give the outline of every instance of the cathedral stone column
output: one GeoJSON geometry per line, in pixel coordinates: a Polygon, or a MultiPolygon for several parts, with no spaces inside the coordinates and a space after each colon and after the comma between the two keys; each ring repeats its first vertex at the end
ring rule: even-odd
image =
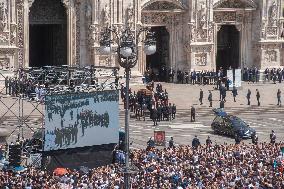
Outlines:
{"type": "Polygon", "coordinates": [[[75,9],[73,0],[62,0],[67,12],[67,61],[70,66],[74,65],[76,60],[76,46],[74,38],[75,32],[75,23],[74,25],[75,19],[75,9]]]}

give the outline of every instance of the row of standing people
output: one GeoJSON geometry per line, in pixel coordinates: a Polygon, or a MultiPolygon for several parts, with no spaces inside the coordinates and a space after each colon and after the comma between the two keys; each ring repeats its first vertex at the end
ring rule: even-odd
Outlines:
{"type": "MultiPolygon", "coordinates": [[[[175,78],[177,83],[186,84],[212,84],[210,85],[216,84],[219,78],[225,79],[226,75],[226,70],[223,70],[222,67],[217,71],[213,70],[207,70],[195,71],[197,70],[189,71],[184,71],[179,69],[176,71],[172,68],[167,68],[163,65],[158,72],[154,72],[149,68],[145,71],[144,76],[147,83],[153,80],[158,81],[170,82],[174,82],[175,78]]],[[[281,82],[284,80],[284,68],[270,68],[272,69],[266,68],[263,73],[265,77],[261,78],[261,71],[256,67],[252,67],[250,68],[246,68],[242,69],[242,80],[248,82],[257,83],[262,79],[265,81],[272,81],[276,84],[276,81],[281,82]]]]}

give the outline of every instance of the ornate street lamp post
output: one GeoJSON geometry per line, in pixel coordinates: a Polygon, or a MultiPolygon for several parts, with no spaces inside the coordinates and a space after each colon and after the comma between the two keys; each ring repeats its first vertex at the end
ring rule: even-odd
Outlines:
{"type": "Polygon", "coordinates": [[[154,33],[149,31],[149,29],[144,27],[139,29],[136,36],[136,41],[134,32],[127,28],[119,35],[118,31],[116,29],[106,28],[104,32],[101,34],[100,47],[100,52],[107,55],[107,54],[111,53],[111,43],[112,45],[111,33],[115,34],[114,35],[114,41],[118,44],[117,51],[119,65],[125,69],[126,79],[125,104],[125,158],[124,179],[125,189],[130,189],[130,177],[131,169],[129,163],[129,87],[130,73],[131,69],[137,64],[138,56],[138,50],[139,36],[144,32],[146,32],[146,37],[144,41],[143,40],[144,46],[144,52],[148,55],[154,54],[156,51],[156,42],[154,37],[154,33]]]}

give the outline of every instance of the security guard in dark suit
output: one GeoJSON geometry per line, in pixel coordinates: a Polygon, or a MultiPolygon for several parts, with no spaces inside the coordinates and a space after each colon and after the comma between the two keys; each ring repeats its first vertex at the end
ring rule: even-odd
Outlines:
{"type": "Polygon", "coordinates": [[[257,92],[256,96],[258,104],[259,107],[260,105],[260,94],[257,88],[256,91],[257,92]]]}
{"type": "Polygon", "coordinates": [[[155,125],[156,127],[157,123],[158,112],[156,108],[155,107],[152,111],[152,119],[154,123],[154,127],[155,125]]]}
{"type": "Polygon", "coordinates": [[[248,105],[250,105],[250,99],[251,93],[250,89],[248,89],[247,96],[246,96],[248,101],[248,105]]]}
{"type": "Polygon", "coordinates": [[[200,95],[199,97],[200,105],[204,104],[203,103],[203,98],[204,94],[202,89],[200,89],[200,95]]]}
{"type": "Polygon", "coordinates": [[[191,122],[195,122],[195,109],[193,105],[191,108],[191,122]]]}
{"type": "Polygon", "coordinates": [[[213,102],[212,93],[210,90],[209,93],[208,100],[210,104],[209,107],[212,107],[212,100],[213,102]]]}
{"type": "Polygon", "coordinates": [[[176,105],[174,103],[172,106],[172,119],[175,119],[176,109],[176,105]]]}

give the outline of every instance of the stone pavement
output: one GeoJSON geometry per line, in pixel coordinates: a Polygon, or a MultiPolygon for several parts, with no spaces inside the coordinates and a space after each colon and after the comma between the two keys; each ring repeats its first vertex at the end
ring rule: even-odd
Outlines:
{"type": "MultiPolygon", "coordinates": [[[[153,136],[154,130],[162,130],[166,131],[167,142],[172,135],[176,143],[181,144],[191,144],[193,136],[197,134],[203,144],[209,134],[212,140],[218,143],[233,143],[234,139],[222,136],[214,135],[210,127],[211,122],[214,118],[212,108],[209,108],[209,104],[207,99],[208,95],[208,90],[212,90],[214,102],[213,103],[213,108],[219,106],[219,91],[213,89],[212,85],[206,86],[162,83],[164,88],[168,90],[170,102],[177,104],[177,112],[176,119],[170,122],[163,121],[159,123],[157,127],[153,127],[153,122],[148,118],[145,122],[130,118],[130,141],[133,141],[132,147],[139,148],[144,148],[149,137],[153,136]],[[190,105],[196,106],[196,123],[190,123],[190,105]],[[204,103],[201,107],[198,100],[200,87],[204,92],[204,103]]],[[[279,87],[282,91],[283,100],[284,102],[284,84],[249,84],[243,83],[243,87],[238,92],[237,102],[234,103],[231,93],[227,91],[227,101],[225,105],[225,111],[231,114],[238,116],[255,128],[259,136],[259,140],[265,141],[269,142],[269,135],[272,129],[277,133],[277,141],[284,141],[284,103],[282,107],[276,106],[276,93],[279,87]],[[256,106],[255,90],[257,87],[260,91],[261,97],[261,107],[256,106]],[[252,106],[246,105],[246,92],[249,87],[252,92],[251,100],[252,106]]],[[[3,116],[7,109],[1,101],[5,102],[6,105],[12,106],[13,112],[17,112],[18,106],[18,102],[15,98],[2,96],[0,103],[0,127],[9,129],[10,133],[15,129],[17,130],[11,135],[10,140],[15,140],[19,131],[17,128],[18,123],[17,114],[15,115],[9,111],[5,116],[3,116]]],[[[24,101],[24,115],[26,119],[23,129],[23,132],[26,137],[30,137],[34,133],[29,127],[35,129],[43,126],[43,120],[40,111],[43,112],[44,108],[39,104],[38,109],[34,109],[39,103],[24,101]]],[[[120,122],[120,126],[124,128],[124,113],[121,101],[120,102],[120,112],[119,116],[120,122]]],[[[137,90],[145,87],[142,85],[131,86],[132,90],[137,90]]],[[[250,140],[245,141],[250,143],[250,140]]]]}
{"type": "MultiPolygon", "coordinates": [[[[196,135],[200,138],[201,143],[205,143],[207,136],[210,136],[213,142],[222,143],[234,143],[234,139],[228,137],[216,135],[213,133],[210,127],[211,123],[215,116],[214,115],[207,99],[208,95],[208,90],[213,90],[213,107],[219,107],[219,90],[214,90],[212,85],[206,86],[200,85],[176,84],[162,83],[164,89],[166,89],[169,94],[170,102],[177,104],[177,112],[176,119],[169,122],[165,121],[158,123],[158,127],[154,127],[152,122],[149,118],[145,121],[138,121],[134,118],[130,118],[130,141],[133,141],[132,147],[137,148],[144,148],[149,137],[153,136],[154,130],[165,130],[167,142],[172,135],[174,137],[174,141],[178,144],[191,144],[192,139],[196,135]],[[196,109],[196,122],[190,122],[190,105],[194,105],[196,109]],[[203,105],[199,105],[199,93],[201,87],[204,92],[204,100],[203,105]]],[[[284,107],[278,107],[277,104],[276,95],[278,88],[280,88],[284,97],[284,84],[265,84],[261,83],[257,84],[251,84],[243,83],[243,87],[238,90],[237,102],[233,102],[233,98],[231,92],[227,92],[227,96],[224,110],[230,114],[238,116],[248,123],[251,127],[256,129],[260,141],[265,141],[269,142],[269,135],[272,129],[275,130],[277,137],[277,141],[284,141],[284,107]],[[252,91],[251,100],[251,106],[245,105],[247,104],[246,95],[248,88],[252,91]],[[260,93],[261,106],[257,106],[256,95],[255,89],[259,89],[260,93]]],[[[121,110],[120,117],[120,122],[122,129],[124,126],[124,113],[120,105],[121,110]]],[[[137,90],[144,87],[142,86],[132,86],[132,90],[137,90]]],[[[252,140],[246,140],[248,144],[252,140]]]]}

